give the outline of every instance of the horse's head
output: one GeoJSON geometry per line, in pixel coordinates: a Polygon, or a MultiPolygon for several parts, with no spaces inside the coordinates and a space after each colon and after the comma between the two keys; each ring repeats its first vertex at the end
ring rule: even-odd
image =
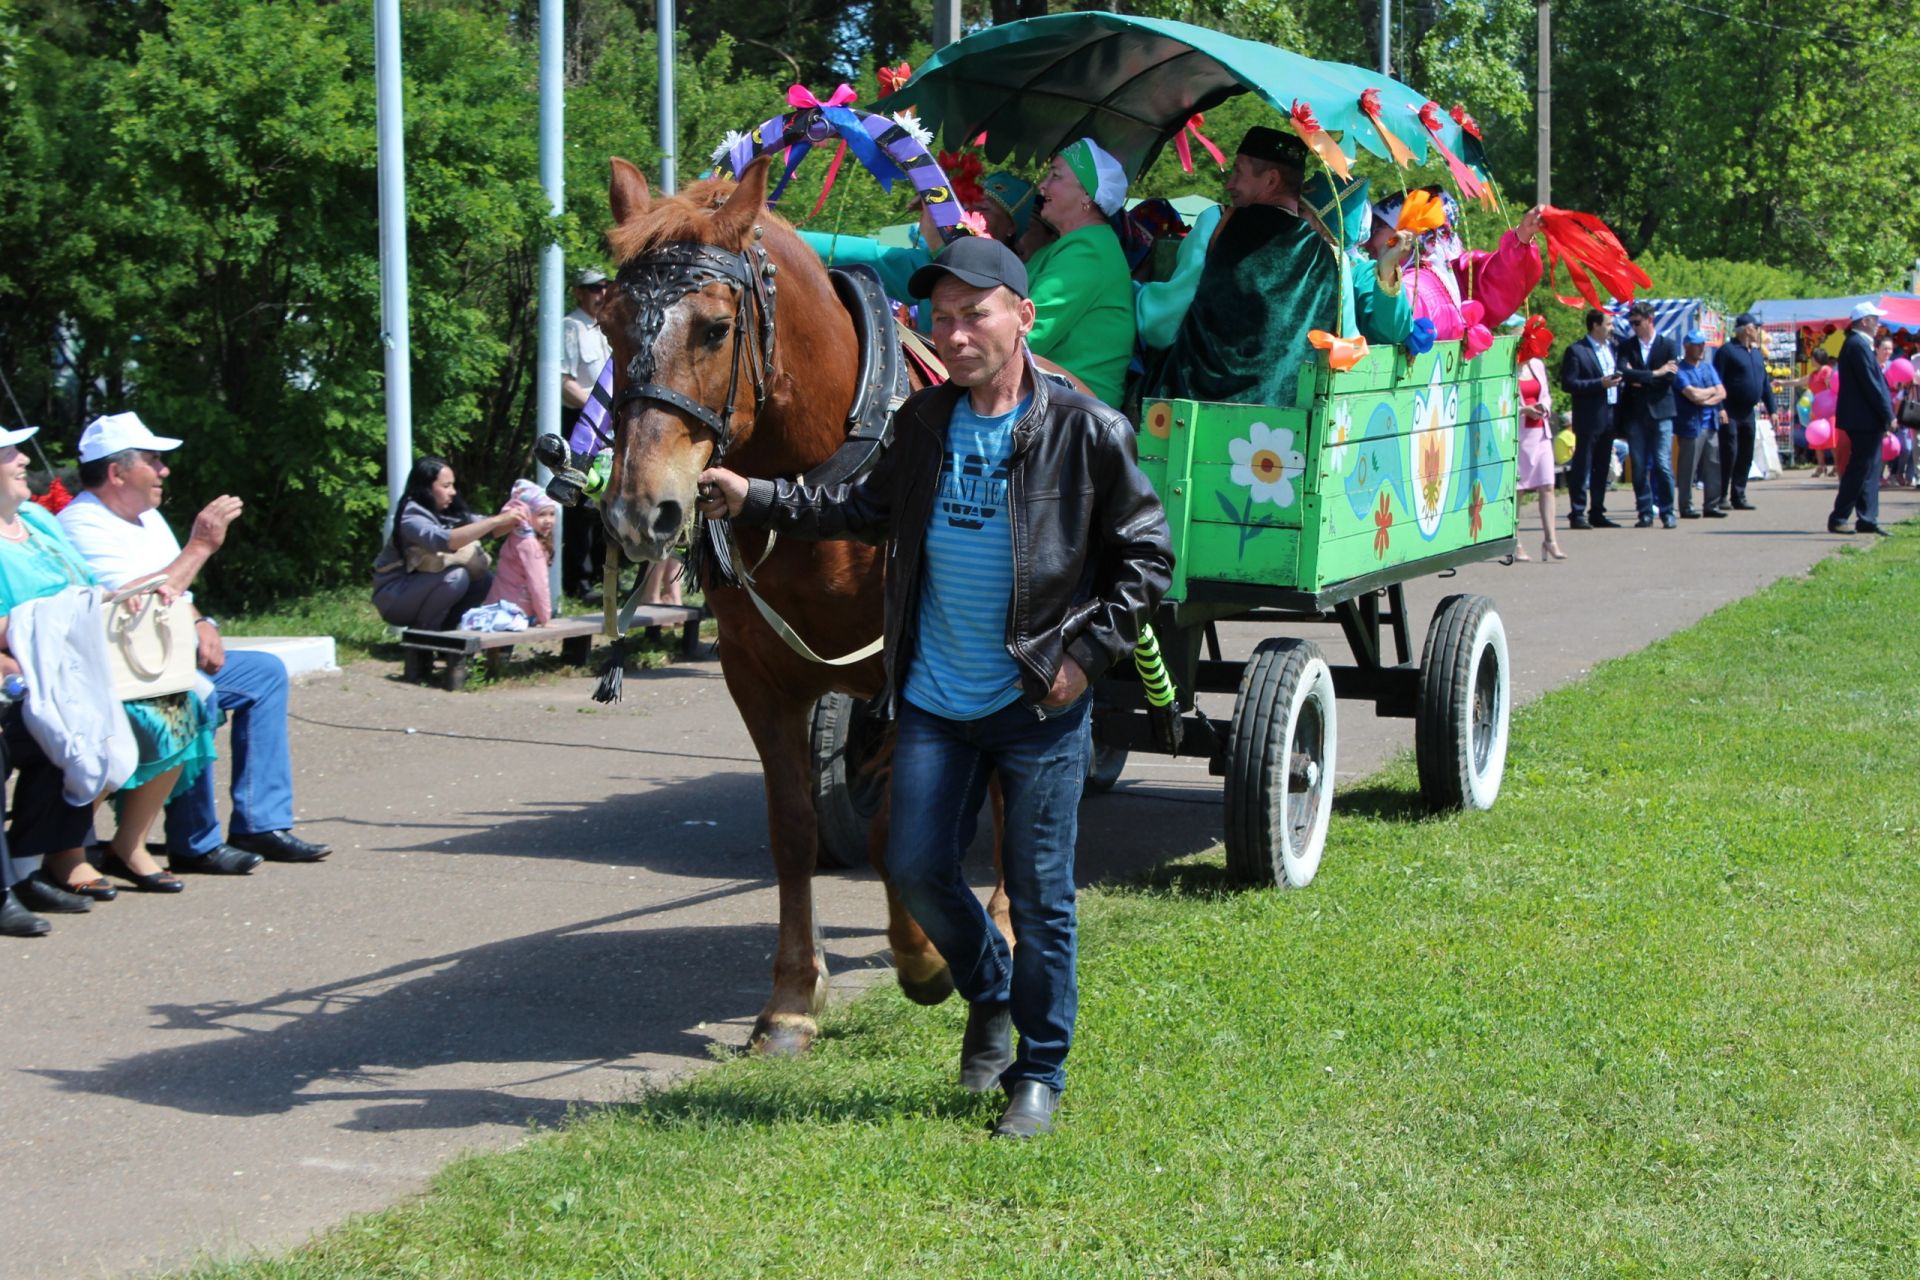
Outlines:
{"type": "Polygon", "coordinates": [[[615,360],[614,454],[602,521],[631,560],[664,559],[694,508],[698,474],[748,438],[773,381],[774,267],[762,242],[768,161],[751,164],[737,185],[716,179],[693,183],[683,195],[654,198],[636,167],[616,157],[608,194],[615,224],[606,237],[621,266],[599,316],[615,360]]]}

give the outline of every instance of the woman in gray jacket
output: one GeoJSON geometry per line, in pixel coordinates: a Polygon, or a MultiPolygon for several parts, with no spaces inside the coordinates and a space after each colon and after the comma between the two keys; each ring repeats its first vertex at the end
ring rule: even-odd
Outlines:
{"type": "Polygon", "coordinates": [[[374,564],[374,602],[381,617],[392,626],[442,630],[456,629],[463,613],[483,602],[493,581],[489,562],[479,540],[506,533],[521,517],[511,511],[484,518],[474,516],[456,490],[454,470],[443,458],[425,457],[416,462],[394,513],[393,533],[374,564]]]}

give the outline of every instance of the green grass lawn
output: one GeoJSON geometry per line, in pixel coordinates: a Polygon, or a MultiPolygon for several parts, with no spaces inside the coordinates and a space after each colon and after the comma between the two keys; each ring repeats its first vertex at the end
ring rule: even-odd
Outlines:
{"type": "Polygon", "coordinates": [[[1304,892],[1229,891],[1218,852],[1167,867],[1150,883],[1083,895],[1083,1004],[1060,1133],[1028,1146],[985,1140],[997,1106],[953,1085],[962,1008],[912,1008],[890,987],[833,1016],[809,1061],[727,1061],[677,1089],[589,1115],[516,1151],[457,1162],[423,1199],[349,1224],[291,1255],[205,1273],[250,1276],[882,1276],[1883,1277],[1920,1275],[1920,971],[1914,922],[1920,914],[1920,530],[1861,554],[1844,554],[1520,712],[1504,794],[1495,813],[1434,819],[1419,814],[1410,762],[1340,796],[1320,878],[1304,892]]]}

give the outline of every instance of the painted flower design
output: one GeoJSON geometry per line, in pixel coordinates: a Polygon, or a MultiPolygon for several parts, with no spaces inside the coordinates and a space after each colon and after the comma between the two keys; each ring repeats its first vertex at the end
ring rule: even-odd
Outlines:
{"type": "Polygon", "coordinates": [[[1227,443],[1232,464],[1230,476],[1233,483],[1248,487],[1253,502],[1270,502],[1280,507],[1292,506],[1296,497],[1292,481],[1303,473],[1305,465],[1304,456],[1293,446],[1293,432],[1289,429],[1274,429],[1260,421],[1250,425],[1248,438],[1233,438],[1227,443]]]}
{"type": "Polygon", "coordinates": [[[1347,466],[1352,430],[1352,413],[1348,402],[1342,401],[1337,404],[1330,427],[1328,447],[1328,463],[1331,475],[1336,478],[1344,476],[1347,466]]]}
{"type": "Polygon", "coordinates": [[[1423,503],[1428,509],[1438,509],[1444,476],[1444,461],[1441,443],[1433,435],[1429,435],[1421,443],[1419,451],[1419,462],[1418,473],[1423,503]]]}
{"type": "Polygon", "coordinates": [[[1474,480],[1469,504],[1470,536],[1477,539],[1483,526],[1483,513],[1485,502],[1481,482],[1474,480]]]}
{"type": "Polygon", "coordinates": [[[1373,544],[1378,558],[1383,559],[1390,543],[1390,531],[1394,522],[1388,494],[1383,488],[1374,517],[1376,531],[1373,544]]]}
{"type": "Polygon", "coordinates": [[[1149,406],[1144,416],[1144,424],[1149,434],[1163,440],[1169,439],[1171,430],[1171,410],[1169,405],[1163,402],[1158,402],[1149,406]]]}

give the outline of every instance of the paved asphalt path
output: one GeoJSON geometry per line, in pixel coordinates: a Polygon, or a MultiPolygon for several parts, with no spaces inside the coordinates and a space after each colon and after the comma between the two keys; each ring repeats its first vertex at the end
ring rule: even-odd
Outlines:
{"type": "MultiPolygon", "coordinates": [[[[294,693],[300,831],[338,850],[319,866],[267,866],[246,880],[195,879],[180,897],[126,893],[84,917],[57,917],[50,938],[0,944],[8,977],[0,1052],[0,1124],[8,1177],[0,1277],[136,1274],[206,1253],[285,1248],[344,1218],[417,1192],[436,1168],[461,1151],[510,1145],[532,1125],[663,1082],[744,1041],[767,987],[776,916],[757,763],[713,661],[631,676],[622,706],[594,707],[586,677],[453,694],[401,684],[386,664],[363,663],[294,693]]],[[[1752,486],[1760,510],[1664,530],[1567,533],[1568,563],[1478,566],[1410,589],[1419,630],[1442,594],[1471,589],[1494,596],[1508,625],[1520,698],[1578,679],[1595,661],[1632,651],[1853,541],[1822,533],[1832,483],[1790,477],[1752,486]]],[[[1134,758],[1116,791],[1084,806],[1080,872],[1088,882],[1118,876],[1219,840],[1220,784],[1200,762],[1134,758]]],[[[881,898],[871,874],[827,874],[818,894],[839,993],[886,978],[881,898]]],[[[1340,778],[1350,782],[1411,745],[1411,722],[1375,719],[1363,704],[1342,703],[1340,778]]],[[[1912,492],[1883,497],[1889,522],[1920,510],[1912,492]]],[[[1340,851],[1332,848],[1314,892],[1337,892],[1340,851]]],[[[1260,635],[1240,627],[1228,646],[1242,655],[1260,635]]]]}

